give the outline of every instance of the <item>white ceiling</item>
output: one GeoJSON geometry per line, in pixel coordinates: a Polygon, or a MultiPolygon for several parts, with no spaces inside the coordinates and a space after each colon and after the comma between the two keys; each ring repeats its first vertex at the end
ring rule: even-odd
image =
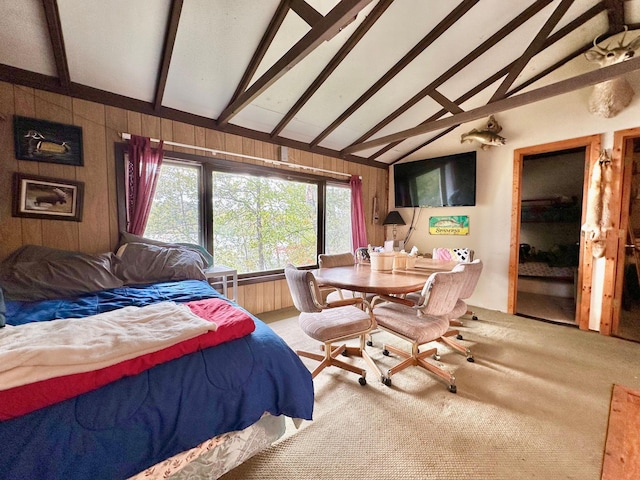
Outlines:
{"type": "MultiPolygon", "coordinates": [[[[448,0],[393,0],[358,42],[353,42],[340,62],[334,59],[387,0],[99,0],[0,0],[0,79],[96,100],[105,92],[112,94],[101,101],[170,118],[184,111],[192,123],[304,149],[362,161],[391,163],[436,140],[443,129],[432,129],[397,142],[343,151],[354,144],[402,132],[422,124],[482,107],[491,101],[498,108],[501,100],[545,84],[545,74],[587,51],[597,35],[604,39],[622,31],[624,23],[636,29],[640,21],[640,1],[556,0],[448,0]],[[284,13],[247,85],[239,93],[235,92],[278,11],[284,13]],[[296,112],[290,110],[333,60],[335,67],[296,112]],[[460,98],[504,68],[503,72],[469,99],[460,98]],[[570,6],[551,27],[545,26],[564,5],[570,6]],[[421,42],[425,45],[408,61],[398,63],[421,42]],[[405,104],[428,86],[437,87],[418,97],[411,106],[405,104]],[[506,91],[492,98],[507,78],[506,91]],[[523,13],[525,20],[517,28],[513,22],[523,13]],[[457,18],[451,19],[458,9],[469,8],[457,18]],[[335,36],[323,34],[329,23],[335,36]]],[[[584,71],[595,68],[585,63],[584,71]]]]}

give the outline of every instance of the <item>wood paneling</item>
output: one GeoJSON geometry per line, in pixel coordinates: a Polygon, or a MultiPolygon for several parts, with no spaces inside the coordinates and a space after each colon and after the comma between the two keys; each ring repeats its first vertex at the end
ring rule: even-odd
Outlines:
{"type": "MultiPolygon", "coordinates": [[[[0,146],[4,147],[0,155],[0,202],[0,259],[4,258],[21,245],[34,244],[93,253],[113,250],[118,240],[114,143],[121,142],[120,133],[124,132],[278,160],[279,154],[278,146],[272,144],[174,121],[56,94],[0,82],[0,146]],[[83,222],[75,222],[16,218],[11,216],[11,179],[14,171],[85,181],[85,197],[83,222]],[[85,165],[81,167],[17,160],[14,155],[12,118],[14,114],[81,126],[83,130],[84,156],[85,165]]],[[[386,170],[350,162],[340,159],[288,148],[289,162],[361,176],[363,183],[363,197],[369,240],[371,244],[381,245],[384,241],[384,230],[381,224],[372,225],[372,198],[377,195],[381,210],[386,204],[388,185],[386,170]]],[[[239,286],[237,294],[238,302],[253,314],[293,306],[285,279],[239,286]]],[[[229,161],[263,164],[259,161],[228,156],[229,161]]],[[[178,147],[174,149],[209,156],[213,154],[178,147]]],[[[166,151],[174,150],[172,146],[165,146],[166,151]]]]}

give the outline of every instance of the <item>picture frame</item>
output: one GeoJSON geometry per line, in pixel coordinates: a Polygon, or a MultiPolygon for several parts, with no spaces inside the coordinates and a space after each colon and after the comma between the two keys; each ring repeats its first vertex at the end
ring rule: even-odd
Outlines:
{"type": "Polygon", "coordinates": [[[84,193],[84,183],[82,182],[48,177],[23,174],[15,171],[13,178],[13,216],[31,218],[82,222],[82,216],[84,193]]]}
{"type": "Polygon", "coordinates": [[[14,137],[15,155],[17,159],[24,160],[62,164],[74,166],[83,166],[83,144],[81,127],[14,115],[14,137]]]}
{"type": "Polygon", "coordinates": [[[469,215],[462,215],[460,216],[435,216],[429,217],[429,233],[432,235],[469,235],[469,215]]]}

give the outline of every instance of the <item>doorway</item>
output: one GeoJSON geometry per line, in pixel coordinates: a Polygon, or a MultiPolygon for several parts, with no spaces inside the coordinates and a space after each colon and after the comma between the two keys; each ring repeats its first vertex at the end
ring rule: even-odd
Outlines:
{"type": "Polygon", "coordinates": [[[579,264],[580,243],[586,147],[579,147],[573,149],[528,155],[523,156],[521,183],[519,250],[516,307],[515,313],[520,316],[576,326],[577,275],[579,264]]]}
{"type": "Polygon", "coordinates": [[[630,136],[622,138],[623,145],[622,152],[622,193],[621,198],[620,237],[616,281],[616,295],[621,299],[619,304],[615,304],[612,326],[612,335],[629,340],[640,342],[640,172],[640,136],[632,136],[636,129],[627,132],[630,136]]]}
{"type": "MultiPolygon", "coordinates": [[[[508,313],[517,314],[517,305],[521,251],[524,256],[532,254],[532,249],[527,249],[527,245],[531,246],[530,241],[521,241],[522,200],[538,200],[538,197],[523,197],[523,180],[524,157],[541,158],[551,155],[555,155],[559,152],[572,152],[583,151],[582,160],[585,172],[582,181],[582,188],[581,201],[571,199],[572,208],[581,210],[579,225],[584,224],[584,205],[587,191],[589,166],[595,162],[600,154],[601,142],[599,134],[590,136],[514,150],[512,203],[509,278],[508,313]]],[[[569,275],[565,275],[563,279],[569,286],[574,313],[572,324],[577,325],[580,329],[589,329],[589,316],[591,300],[591,293],[592,263],[590,255],[590,249],[585,248],[584,236],[579,235],[578,248],[578,268],[571,270],[573,278],[569,275]]],[[[556,175],[555,163],[546,168],[545,175],[547,179],[556,175]]],[[[568,202],[564,202],[561,197],[562,206],[568,206],[568,202]]],[[[546,207],[554,206],[547,201],[546,207]]],[[[546,198],[551,195],[547,195],[539,198],[546,198]]],[[[536,202],[529,202],[535,206],[536,202]]]]}

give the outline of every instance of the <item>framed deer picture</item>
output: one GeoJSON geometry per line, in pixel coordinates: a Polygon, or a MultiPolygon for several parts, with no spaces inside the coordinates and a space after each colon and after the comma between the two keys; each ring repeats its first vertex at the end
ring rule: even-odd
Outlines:
{"type": "Polygon", "coordinates": [[[84,183],[80,182],[39,176],[27,175],[16,172],[13,177],[13,216],[42,219],[76,221],[80,222],[82,218],[82,213],[84,189],[84,183]]]}

